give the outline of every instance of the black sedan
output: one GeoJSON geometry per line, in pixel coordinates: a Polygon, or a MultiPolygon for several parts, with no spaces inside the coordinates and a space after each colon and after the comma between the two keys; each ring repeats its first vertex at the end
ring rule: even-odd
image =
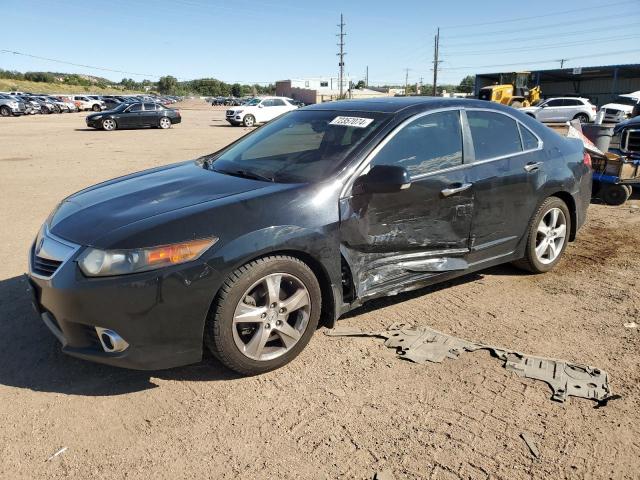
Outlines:
{"type": "Polygon", "coordinates": [[[204,345],[225,365],[244,374],[255,374],[278,368],[299,355],[320,323],[330,327],[342,315],[370,299],[424,287],[506,262],[538,274],[554,268],[585,220],[591,194],[591,162],[580,141],[561,137],[529,116],[509,107],[473,100],[407,97],[394,99],[334,102],[305,107],[285,114],[216,153],[197,159],[136,173],[87,188],[63,200],[44,223],[30,251],[29,274],[35,308],[69,355],[118,366],[140,369],[166,368],[200,361],[204,345]]]}
{"type": "Polygon", "coordinates": [[[86,122],[87,126],[104,130],[109,131],[119,128],[133,128],[156,127],[167,129],[173,125],[181,122],[181,116],[179,111],[171,109],[159,104],[148,102],[137,102],[133,103],[124,103],[111,110],[93,114],[86,116],[86,122]]]}

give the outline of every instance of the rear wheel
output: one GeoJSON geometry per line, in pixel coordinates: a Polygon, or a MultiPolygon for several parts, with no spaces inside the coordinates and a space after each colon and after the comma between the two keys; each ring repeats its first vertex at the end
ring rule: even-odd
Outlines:
{"type": "Polygon", "coordinates": [[[589,122],[589,116],[583,113],[579,113],[581,114],[578,114],[573,118],[580,121],[580,123],[585,124],[589,122]]]}
{"type": "Polygon", "coordinates": [[[614,206],[618,206],[623,204],[627,201],[631,194],[631,193],[627,188],[627,186],[619,184],[602,184],[600,189],[599,194],[602,199],[606,204],[614,206]]]}
{"type": "Polygon", "coordinates": [[[167,117],[162,117],[161,119],[160,117],[159,124],[160,128],[165,129],[167,129],[171,127],[171,120],[167,117]]]}
{"type": "Polygon", "coordinates": [[[104,119],[102,122],[102,126],[103,130],[107,131],[111,131],[116,129],[117,127],[115,120],[111,119],[104,119]]]}
{"type": "Polygon", "coordinates": [[[94,104],[92,107],[92,111],[97,112],[101,111],[101,107],[97,104],[94,104]]]}
{"type": "Polygon", "coordinates": [[[571,217],[567,206],[562,200],[556,197],[549,197],[543,202],[530,224],[527,239],[524,258],[514,262],[515,266],[534,273],[542,273],[550,271],[559,261],[567,245],[571,226],[571,217]]]}
{"type": "Polygon", "coordinates": [[[255,118],[253,115],[249,114],[248,114],[246,115],[245,115],[242,122],[245,127],[253,127],[255,124],[255,118]]]}
{"type": "Polygon", "coordinates": [[[208,349],[227,367],[245,375],[255,375],[281,367],[295,358],[307,344],[317,327],[320,315],[321,297],[320,287],[314,274],[306,264],[293,257],[277,255],[256,260],[239,268],[226,279],[218,295],[214,306],[205,326],[204,341],[208,349]]]}

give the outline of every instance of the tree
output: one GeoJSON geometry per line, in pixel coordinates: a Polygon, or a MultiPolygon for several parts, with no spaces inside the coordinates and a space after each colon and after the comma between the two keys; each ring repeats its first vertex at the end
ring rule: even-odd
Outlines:
{"type": "Polygon", "coordinates": [[[474,89],[475,85],[475,77],[471,75],[468,75],[462,79],[459,86],[456,89],[460,92],[468,93],[472,93],[474,89]]]}
{"type": "Polygon", "coordinates": [[[237,97],[242,97],[243,95],[243,86],[238,83],[234,83],[231,87],[231,92],[232,96],[237,97]]]}
{"type": "Polygon", "coordinates": [[[176,78],[170,75],[164,76],[159,79],[158,84],[158,91],[163,94],[173,94],[178,86],[178,82],[176,78]]]}
{"type": "Polygon", "coordinates": [[[366,85],[364,80],[359,80],[355,86],[356,89],[363,89],[367,86],[366,85]]]}

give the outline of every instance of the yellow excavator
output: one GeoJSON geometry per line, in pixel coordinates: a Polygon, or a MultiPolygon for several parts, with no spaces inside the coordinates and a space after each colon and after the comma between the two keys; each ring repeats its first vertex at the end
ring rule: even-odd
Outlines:
{"type": "Polygon", "coordinates": [[[539,85],[532,88],[528,88],[528,80],[531,72],[516,72],[509,74],[501,74],[500,83],[493,85],[481,88],[478,97],[478,99],[496,102],[516,108],[532,106],[537,104],[541,99],[541,90],[539,85]]]}

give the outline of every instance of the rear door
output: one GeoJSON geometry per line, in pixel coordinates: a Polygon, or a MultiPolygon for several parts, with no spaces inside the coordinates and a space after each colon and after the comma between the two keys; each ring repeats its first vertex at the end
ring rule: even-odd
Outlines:
{"type": "Polygon", "coordinates": [[[368,194],[358,192],[356,178],[354,188],[348,189],[340,200],[341,224],[340,230],[341,250],[351,269],[357,296],[363,298],[398,288],[449,270],[462,270],[466,268],[473,206],[473,189],[469,177],[470,166],[465,163],[460,111],[455,109],[418,115],[404,122],[377,147],[362,174],[374,165],[396,165],[404,167],[411,174],[412,183],[408,189],[386,194],[368,194]]]}
{"type": "Polygon", "coordinates": [[[159,114],[156,109],[156,105],[151,102],[145,102],[143,105],[144,109],[142,113],[141,111],[140,118],[141,126],[158,126],[158,116],[159,114]]]}
{"type": "Polygon", "coordinates": [[[516,246],[526,231],[537,204],[539,193],[539,185],[544,182],[546,156],[542,148],[542,142],[531,130],[509,115],[499,111],[466,109],[466,117],[474,149],[474,164],[469,178],[474,184],[474,207],[469,260],[473,263],[511,254],[515,250],[516,246]]]}

